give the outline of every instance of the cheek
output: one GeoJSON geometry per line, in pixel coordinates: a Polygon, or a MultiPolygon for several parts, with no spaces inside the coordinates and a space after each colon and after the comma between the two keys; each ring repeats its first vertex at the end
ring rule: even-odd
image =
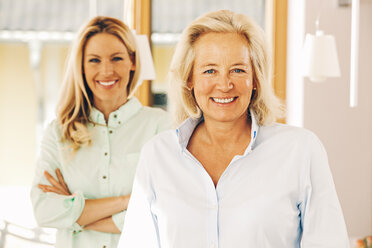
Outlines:
{"type": "Polygon", "coordinates": [[[200,78],[202,79],[196,79],[194,85],[194,89],[196,95],[197,91],[199,95],[207,94],[211,92],[213,89],[213,80],[204,78],[200,78]]]}
{"type": "Polygon", "coordinates": [[[84,64],[84,68],[83,68],[86,79],[87,80],[92,80],[92,78],[94,75],[94,73],[97,69],[93,67],[95,66],[84,64]]]}
{"type": "Polygon", "coordinates": [[[251,92],[253,88],[253,81],[250,79],[244,79],[240,80],[238,84],[235,85],[241,90],[245,92],[251,92]]]}
{"type": "Polygon", "coordinates": [[[201,80],[197,80],[195,84],[194,89],[194,94],[196,101],[198,104],[198,105],[202,104],[207,101],[208,101],[209,95],[213,90],[213,82],[212,84],[211,80],[206,79],[203,79],[201,80]]]}
{"type": "Polygon", "coordinates": [[[132,64],[130,63],[120,63],[116,65],[115,71],[119,73],[121,75],[125,76],[130,74],[132,64]]]}
{"type": "Polygon", "coordinates": [[[128,83],[130,78],[130,70],[129,68],[125,68],[121,67],[119,71],[118,69],[117,71],[121,79],[124,83],[128,83]]]}

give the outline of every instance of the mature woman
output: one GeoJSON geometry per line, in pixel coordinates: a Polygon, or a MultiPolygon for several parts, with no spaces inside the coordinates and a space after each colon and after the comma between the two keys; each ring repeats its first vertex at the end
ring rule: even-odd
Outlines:
{"type": "Polygon", "coordinates": [[[184,122],[176,129],[164,132],[145,145],[142,151],[124,228],[119,247],[204,248],[208,247],[303,248],[348,248],[347,233],[324,149],[317,137],[307,130],[273,123],[281,113],[281,107],[270,86],[270,59],[263,31],[246,16],[228,11],[218,11],[206,14],[193,22],[184,32],[178,45],[171,65],[170,82],[176,97],[175,114],[178,123],[184,122]]]}
{"type": "Polygon", "coordinates": [[[43,139],[31,195],[36,219],[40,226],[58,228],[56,247],[107,247],[117,247],[125,216],[140,150],[144,143],[168,125],[164,111],[142,106],[135,97],[128,98],[133,92],[139,79],[140,71],[140,62],[134,35],[128,27],[117,19],[106,17],[95,17],[81,29],[74,43],[70,54],[60,100],[57,119],[48,126],[43,139]]]}

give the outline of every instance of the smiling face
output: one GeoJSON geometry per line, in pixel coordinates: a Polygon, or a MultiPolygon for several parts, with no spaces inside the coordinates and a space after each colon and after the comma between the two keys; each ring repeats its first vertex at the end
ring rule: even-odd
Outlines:
{"type": "Polygon", "coordinates": [[[247,117],[247,111],[250,101],[253,87],[252,76],[252,70],[249,53],[248,44],[244,37],[235,33],[207,33],[198,38],[194,45],[195,57],[190,85],[193,89],[195,98],[198,105],[202,111],[206,121],[211,120],[222,122],[246,121],[247,117]]]}
{"type": "Polygon", "coordinates": [[[100,33],[95,35],[94,35],[88,40],[84,50],[83,64],[86,82],[93,94],[94,106],[100,109],[102,105],[108,104],[117,108],[119,107],[127,101],[127,88],[129,81],[131,71],[135,70],[135,66],[132,61],[129,55],[126,47],[120,39],[114,35],[106,33],[100,33]]]}

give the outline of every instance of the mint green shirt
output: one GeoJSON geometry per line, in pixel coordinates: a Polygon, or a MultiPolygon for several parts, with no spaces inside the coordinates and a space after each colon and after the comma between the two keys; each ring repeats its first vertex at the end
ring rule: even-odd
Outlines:
{"type": "MultiPolygon", "coordinates": [[[[92,139],[91,145],[80,149],[72,156],[70,145],[61,142],[61,130],[57,121],[53,121],[46,129],[41,146],[41,153],[39,157],[31,192],[31,197],[35,217],[40,226],[57,228],[56,247],[67,248],[71,247],[108,248],[116,248],[120,237],[119,233],[115,234],[84,230],[76,223],[84,208],[85,200],[124,195],[131,193],[135,173],[140,151],[144,143],[152,137],[170,126],[166,112],[156,108],[143,107],[136,98],[132,98],[117,110],[111,113],[107,125],[101,112],[93,108],[90,115],[91,122],[88,126],[92,139]],[[46,170],[56,178],[55,171],[58,167],[61,171],[72,195],[68,196],[59,195],[54,193],[43,193],[36,184],[50,184],[42,173],[46,170]]],[[[112,216],[114,223],[122,231],[126,210],[112,216]]]]}

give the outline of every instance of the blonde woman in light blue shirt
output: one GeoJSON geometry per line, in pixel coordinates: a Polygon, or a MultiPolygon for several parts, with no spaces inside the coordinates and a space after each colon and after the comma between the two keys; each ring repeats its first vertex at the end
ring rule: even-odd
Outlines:
{"type": "Polygon", "coordinates": [[[61,96],[58,106],[58,116],[46,129],[42,143],[31,194],[35,217],[40,226],[58,228],[56,247],[66,248],[79,247],[116,248],[124,221],[140,150],[143,144],[153,136],[164,129],[169,125],[164,111],[142,106],[136,98],[131,96],[138,82],[140,73],[140,62],[134,35],[127,26],[115,18],[97,17],[87,23],[79,32],[70,53],[61,96]]]}
{"type": "Polygon", "coordinates": [[[147,143],[142,150],[126,220],[118,248],[247,248],[349,248],[347,232],[324,148],[318,138],[308,130],[275,123],[275,119],[281,116],[281,106],[271,87],[270,67],[271,62],[263,30],[246,16],[228,11],[215,11],[207,14],[197,19],[186,28],[181,37],[172,60],[169,79],[175,101],[175,116],[178,126],[176,130],[169,130],[157,136],[147,143]]]}

